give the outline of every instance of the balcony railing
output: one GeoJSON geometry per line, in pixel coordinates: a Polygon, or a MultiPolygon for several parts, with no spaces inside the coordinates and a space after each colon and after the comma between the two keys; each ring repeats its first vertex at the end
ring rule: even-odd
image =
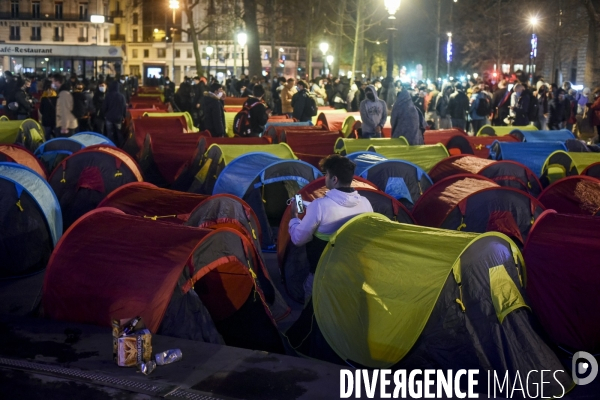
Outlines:
{"type": "Polygon", "coordinates": [[[78,37],[78,42],[88,42],[88,37],[78,37]]]}
{"type": "Polygon", "coordinates": [[[113,41],[125,41],[125,35],[119,35],[111,34],[110,36],[110,40],[113,41]]]}
{"type": "Polygon", "coordinates": [[[14,41],[20,41],[21,39],[20,35],[10,35],[9,38],[9,40],[14,41]]]}
{"type": "Polygon", "coordinates": [[[110,12],[110,16],[113,18],[122,18],[123,16],[123,10],[114,10],[110,12]]]}
{"type": "MultiPolygon", "coordinates": [[[[36,14],[29,12],[20,12],[16,18],[11,16],[13,15],[9,12],[0,12],[0,20],[30,20],[47,21],[82,22],[89,22],[89,14],[86,20],[82,20],[79,13],[63,13],[61,18],[56,18],[55,13],[49,13],[47,18],[44,14],[36,14]]],[[[112,15],[110,16],[105,16],[105,23],[113,23],[113,19],[112,15]]]]}
{"type": "Polygon", "coordinates": [[[40,41],[42,40],[41,36],[31,36],[30,39],[32,41],[40,41]]]}
{"type": "Polygon", "coordinates": [[[64,36],[53,36],[53,41],[58,42],[63,42],[64,40],[64,36]]]}

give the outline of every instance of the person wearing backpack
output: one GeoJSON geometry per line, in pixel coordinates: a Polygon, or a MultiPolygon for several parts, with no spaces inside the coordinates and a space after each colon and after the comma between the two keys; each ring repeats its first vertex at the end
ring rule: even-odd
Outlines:
{"type": "Polygon", "coordinates": [[[19,78],[19,88],[16,92],[14,96],[14,102],[9,104],[9,108],[16,114],[18,120],[24,120],[30,117],[31,112],[33,108],[31,98],[27,92],[30,85],[30,79],[23,79],[19,78]],[[14,105],[13,104],[17,106],[11,109],[10,105],[14,105]]]}
{"type": "Polygon", "coordinates": [[[449,97],[448,112],[452,120],[452,128],[459,128],[464,131],[466,128],[467,117],[470,106],[469,99],[464,92],[464,88],[461,83],[457,83],[455,87],[455,92],[449,97]]]}
{"type": "Polygon", "coordinates": [[[72,114],[73,106],[73,97],[70,91],[70,87],[69,83],[65,82],[65,77],[58,73],[53,76],[53,82],[52,86],[58,93],[58,98],[56,104],[56,121],[55,136],[72,136],[75,132],[78,126],[77,118],[72,114]]]}
{"type": "Polygon", "coordinates": [[[262,100],[265,93],[265,88],[261,85],[255,85],[253,89],[253,95],[248,97],[243,106],[243,109],[235,116],[234,123],[234,133],[239,136],[246,137],[260,137],[268,120],[269,112],[262,100]]]}
{"type": "Polygon", "coordinates": [[[224,92],[222,85],[218,83],[212,83],[209,88],[211,90],[202,97],[202,103],[201,107],[204,111],[203,116],[203,120],[204,128],[210,132],[213,137],[226,137],[226,127],[224,109],[222,99],[224,92]]]}
{"type": "Polygon", "coordinates": [[[293,109],[292,117],[301,122],[306,122],[311,121],[312,117],[315,116],[318,110],[315,99],[311,97],[308,91],[308,84],[302,80],[297,81],[297,92],[292,96],[291,105],[293,109]]]}
{"type": "Polygon", "coordinates": [[[530,107],[530,94],[523,84],[519,83],[514,87],[515,103],[513,107],[514,117],[513,126],[525,126],[529,125],[530,121],[529,117],[530,107]]]}
{"type": "Polygon", "coordinates": [[[473,136],[476,136],[480,129],[486,122],[488,117],[491,112],[490,100],[482,89],[481,85],[477,85],[473,87],[473,94],[471,100],[471,105],[469,111],[469,115],[471,119],[471,124],[473,131],[473,136]]]}

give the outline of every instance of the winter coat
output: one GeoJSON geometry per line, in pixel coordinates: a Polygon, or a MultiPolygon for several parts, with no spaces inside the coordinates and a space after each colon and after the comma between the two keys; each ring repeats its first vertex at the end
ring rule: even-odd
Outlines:
{"type": "Polygon", "coordinates": [[[391,114],[392,136],[394,138],[405,137],[410,145],[422,145],[424,142],[422,133],[420,129],[420,123],[419,112],[413,103],[409,93],[403,90],[398,93],[397,98],[392,108],[391,114]]]}
{"type": "Polygon", "coordinates": [[[95,117],[100,119],[104,119],[104,115],[102,110],[104,101],[106,96],[106,93],[101,92],[97,89],[94,94],[92,102],[93,102],[96,112],[95,117]]]}
{"type": "Polygon", "coordinates": [[[121,94],[119,89],[120,85],[118,81],[112,81],[110,84],[102,106],[102,111],[105,120],[117,124],[122,123],[126,116],[127,109],[125,97],[121,94]]]}
{"type": "Polygon", "coordinates": [[[450,116],[453,120],[466,120],[470,108],[469,99],[464,91],[458,90],[450,96],[448,106],[448,112],[450,116]]]}
{"type": "Polygon", "coordinates": [[[591,113],[592,111],[592,124],[595,126],[600,126],[600,97],[595,100],[595,102],[591,105],[590,110],[591,113]]]}
{"type": "Polygon", "coordinates": [[[203,103],[201,107],[204,111],[203,116],[205,129],[209,131],[213,137],[226,137],[226,127],[223,103],[221,101],[215,94],[208,92],[203,96],[202,101],[203,103]]]}
{"type": "Polygon", "coordinates": [[[435,111],[437,111],[438,117],[445,118],[449,117],[448,112],[448,108],[449,98],[448,89],[450,86],[449,82],[443,85],[442,90],[438,95],[436,101],[435,107],[435,111]]]}
{"type": "Polygon", "coordinates": [[[297,91],[295,87],[290,88],[289,89],[287,85],[284,85],[283,90],[282,88],[281,95],[282,113],[285,114],[289,114],[293,113],[292,99],[294,95],[298,92],[297,91]]]}
{"type": "Polygon", "coordinates": [[[477,114],[477,109],[479,105],[480,100],[486,97],[485,93],[482,91],[472,95],[472,99],[471,106],[469,110],[469,116],[470,116],[472,120],[476,120],[477,121],[486,119],[486,116],[481,116],[477,114]]]}
{"type": "Polygon", "coordinates": [[[309,93],[305,88],[293,95],[291,103],[293,110],[293,118],[297,119],[298,121],[303,122],[311,121],[312,116],[310,110],[309,97],[309,93]]]}
{"type": "Polygon", "coordinates": [[[20,115],[24,115],[29,116],[32,109],[32,105],[28,99],[28,95],[23,89],[19,89],[15,94],[14,101],[18,103],[18,108],[14,114],[20,115]]]}
{"type": "Polygon", "coordinates": [[[364,136],[365,132],[367,135],[376,133],[376,127],[379,126],[383,128],[387,120],[387,105],[384,100],[378,99],[376,88],[372,85],[370,85],[366,88],[370,88],[376,98],[372,101],[367,98],[360,103],[360,112],[362,124],[362,130],[364,136]]]}
{"type": "Polygon", "coordinates": [[[46,127],[50,127],[54,128],[56,125],[56,106],[58,97],[56,96],[51,97],[45,96],[40,99],[40,112],[42,116],[42,126],[46,127]]]}
{"type": "Polygon", "coordinates": [[[550,100],[548,104],[548,115],[549,113],[548,121],[548,125],[551,129],[554,128],[559,128],[560,124],[566,121],[565,102],[555,98],[550,100]]]}
{"type": "Polygon", "coordinates": [[[251,129],[252,134],[257,136],[263,133],[266,124],[268,120],[267,108],[261,100],[255,97],[251,96],[243,105],[250,108],[249,113],[249,118],[251,129]]]}
{"type": "Polygon", "coordinates": [[[73,107],[73,98],[71,94],[68,89],[69,85],[63,84],[59,91],[56,107],[56,127],[63,129],[76,129],[78,126],[78,121],[72,113],[73,107]]]}
{"type": "Polygon", "coordinates": [[[514,110],[515,114],[515,119],[513,122],[513,126],[525,126],[529,124],[529,114],[530,96],[528,91],[524,90],[521,95],[517,99],[517,104],[514,110]]]}

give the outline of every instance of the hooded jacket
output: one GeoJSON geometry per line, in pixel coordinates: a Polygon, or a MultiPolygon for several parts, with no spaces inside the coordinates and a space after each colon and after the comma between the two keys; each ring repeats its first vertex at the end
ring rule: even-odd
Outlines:
{"type": "Polygon", "coordinates": [[[374,212],[369,200],[360,195],[356,190],[348,193],[337,189],[332,189],[327,192],[324,197],[316,199],[310,203],[306,202],[306,216],[301,220],[298,218],[294,218],[290,221],[288,230],[293,243],[298,246],[305,244],[311,241],[314,235],[320,239],[328,241],[330,235],[334,233],[343,225],[352,218],[360,214],[367,212],[374,212]]]}
{"type": "Polygon", "coordinates": [[[207,92],[202,98],[202,103],[204,128],[210,132],[213,137],[226,137],[226,126],[223,103],[222,103],[221,99],[211,92],[207,92]]]}
{"type": "Polygon", "coordinates": [[[126,116],[127,109],[125,97],[120,92],[120,85],[118,81],[114,81],[109,84],[107,93],[102,104],[102,112],[106,121],[117,124],[122,123],[126,116]]]}
{"type": "Polygon", "coordinates": [[[405,137],[410,145],[421,145],[424,143],[423,136],[420,130],[419,116],[419,112],[412,101],[410,94],[405,90],[403,90],[398,93],[397,98],[393,106],[391,113],[392,137],[397,138],[402,136],[405,137]]]}
{"type": "Polygon", "coordinates": [[[448,106],[450,93],[447,89],[451,88],[451,84],[447,82],[443,85],[442,90],[437,96],[435,108],[439,116],[442,118],[450,117],[448,114],[448,106]]]}
{"type": "Polygon", "coordinates": [[[362,123],[362,131],[371,134],[376,132],[376,127],[379,126],[383,128],[387,119],[387,105],[384,100],[379,99],[378,97],[376,88],[372,85],[368,85],[364,93],[367,93],[367,89],[370,89],[374,94],[375,99],[372,101],[367,98],[360,103],[360,112],[362,123]]]}

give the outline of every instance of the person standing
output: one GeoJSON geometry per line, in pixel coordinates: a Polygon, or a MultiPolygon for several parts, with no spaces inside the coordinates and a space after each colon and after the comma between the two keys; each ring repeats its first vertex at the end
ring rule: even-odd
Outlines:
{"type": "Polygon", "coordinates": [[[52,81],[48,79],[44,83],[43,90],[40,102],[41,123],[43,127],[45,136],[45,140],[50,140],[54,135],[54,129],[56,126],[56,115],[57,93],[52,87],[52,81]]]}
{"type": "Polygon", "coordinates": [[[464,131],[466,130],[467,118],[470,106],[469,99],[465,93],[463,87],[461,83],[457,83],[455,87],[455,92],[450,96],[448,106],[448,112],[451,118],[452,122],[452,127],[459,128],[464,131]]]}
{"type": "Polygon", "coordinates": [[[510,108],[510,102],[511,92],[508,88],[505,80],[500,81],[497,90],[493,92],[492,101],[492,105],[494,108],[494,112],[492,120],[492,125],[497,126],[506,126],[506,123],[503,121],[509,116],[510,108]]]}
{"type": "Polygon", "coordinates": [[[596,135],[593,142],[597,143],[599,142],[600,134],[600,87],[596,87],[593,93],[593,97],[594,103],[588,103],[589,112],[592,113],[591,118],[592,125],[596,127],[596,135]]]}
{"type": "Polygon", "coordinates": [[[92,101],[94,106],[95,112],[92,119],[93,131],[104,135],[105,122],[105,118],[102,110],[104,101],[106,96],[107,85],[104,81],[100,81],[94,94],[92,101]]]}
{"type": "Polygon", "coordinates": [[[548,86],[544,84],[544,85],[539,86],[537,93],[535,95],[538,100],[538,118],[535,122],[535,126],[540,130],[548,130],[549,105],[548,96],[548,86]]]}
{"type": "Polygon", "coordinates": [[[516,103],[513,109],[514,113],[514,117],[513,126],[526,126],[530,124],[529,116],[530,94],[523,84],[519,83],[514,88],[514,94],[516,98],[516,103]]]}
{"type": "Polygon", "coordinates": [[[407,90],[401,90],[398,94],[391,111],[392,138],[405,137],[409,145],[420,145],[424,144],[423,132],[424,128],[424,119],[413,102],[410,95],[407,90]]]}
{"type": "Polygon", "coordinates": [[[487,100],[485,93],[484,94],[480,85],[473,86],[473,94],[471,100],[471,106],[469,111],[469,115],[471,120],[471,124],[473,131],[473,136],[476,136],[479,131],[486,121],[487,115],[486,116],[485,104],[481,104],[487,100]]]}
{"type": "Polygon", "coordinates": [[[445,83],[442,88],[442,91],[438,94],[435,105],[435,110],[437,114],[437,129],[452,129],[452,121],[448,111],[449,98],[452,93],[453,89],[451,83],[445,83]]]}
{"type": "Polygon", "coordinates": [[[294,79],[289,78],[284,86],[281,92],[282,113],[291,116],[293,112],[292,100],[293,96],[297,93],[297,91],[294,85],[294,79]]]}
{"type": "Polygon", "coordinates": [[[53,76],[53,88],[58,91],[58,96],[56,106],[56,119],[55,136],[72,136],[75,132],[78,126],[77,120],[72,112],[73,108],[73,98],[70,92],[70,85],[65,80],[64,76],[58,73],[53,76]]]}
{"type": "Polygon", "coordinates": [[[31,112],[33,108],[31,98],[28,93],[31,82],[28,78],[22,79],[19,78],[19,87],[14,96],[14,102],[18,106],[13,110],[17,116],[17,120],[24,120],[30,117],[31,112]]]}
{"type": "Polygon", "coordinates": [[[222,85],[218,83],[212,83],[210,86],[210,90],[207,94],[203,96],[202,101],[203,101],[201,107],[204,111],[203,117],[204,129],[208,130],[211,133],[212,137],[226,137],[226,127],[223,102],[222,99],[224,92],[222,85]]]}
{"type": "Polygon", "coordinates": [[[243,108],[248,110],[248,119],[249,125],[244,132],[239,132],[240,136],[247,137],[259,137],[264,131],[265,126],[267,123],[270,111],[263,101],[263,97],[265,94],[265,88],[261,85],[255,85],[253,89],[253,95],[248,97],[243,106],[243,108]]]}
{"type": "Polygon", "coordinates": [[[120,148],[124,141],[121,138],[121,132],[123,120],[125,119],[127,110],[125,97],[120,91],[120,82],[116,80],[110,83],[110,84],[101,109],[105,119],[106,136],[120,148]]]}
{"type": "Polygon", "coordinates": [[[306,122],[311,121],[313,115],[311,109],[311,102],[310,95],[308,91],[308,84],[302,80],[297,81],[297,92],[293,95],[291,105],[293,109],[293,118],[301,122],[306,122]]]}
{"type": "Polygon", "coordinates": [[[362,138],[382,138],[382,130],[387,121],[387,105],[385,101],[378,98],[377,93],[377,89],[372,85],[368,85],[365,91],[366,99],[360,103],[360,112],[362,124],[362,138]]]}

